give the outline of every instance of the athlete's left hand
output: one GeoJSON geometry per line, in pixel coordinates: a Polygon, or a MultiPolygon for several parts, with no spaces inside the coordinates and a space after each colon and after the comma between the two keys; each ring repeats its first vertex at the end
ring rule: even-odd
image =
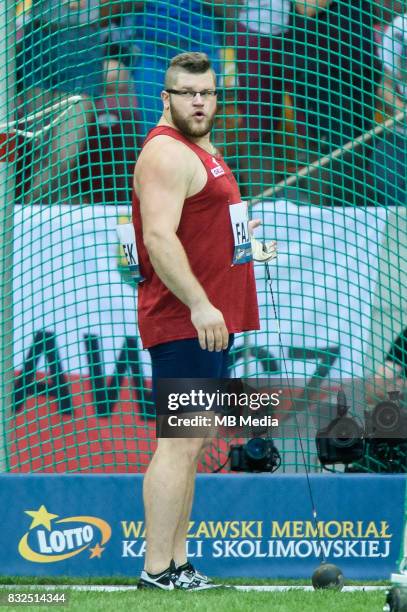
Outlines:
{"type": "Polygon", "coordinates": [[[254,230],[262,224],[261,219],[253,219],[248,222],[249,235],[251,239],[252,247],[253,260],[259,262],[271,261],[277,257],[277,245],[276,241],[262,242],[254,237],[254,230]]]}

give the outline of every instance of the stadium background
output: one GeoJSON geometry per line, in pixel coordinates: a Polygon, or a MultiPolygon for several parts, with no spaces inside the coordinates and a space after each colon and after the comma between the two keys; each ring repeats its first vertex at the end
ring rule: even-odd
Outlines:
{"type": "MultiPolygon", "coordinates": [[[[273,3],[273,8],[248,12],[237,2],[162,1],[107,4],[97,26],[92,2],[69,3],[62,11],[56,3],[5,2],[0,10],[2,27],[0,87],[1,251],[1,374],[0,465],[5,473],[143,473],[154,449],[154,408],[150,400],[148,356],[142,350],[136,325],[136,293],[115,233],[115,224],[128,221],[132,169],[145,132],[159,116],[159,96],[164,68],[171,55],[186,50],[208,51],[219,75],[219,112],[213,139],[237,174],[245,199],[252,199],[252,215],[262,218],[264,236],[279,240],[279,258],[272,268],[273,286],[284,346],[279,349],[276,322],[263,268],[257,269],[262,331],[238,336],[233,353],[234,375],[280,379],[287,364],[289,378],[296,381],[294,406],[289,394],[283,399],[280,416],[287,432],[275,441],[282,458],[280,473],[305,471],[297,437],[288,416],[295,410],[301,420],[308,470],[322,472],[316,453],[314,433],[335,415],[338,387],[346,389],[351,413],[360,419],[396,384],[402,385],[406,365],[403,334],[406,327],[406,194],[392,198],[384,186],[391,173],[391,154],[377,162],[380,140],[395,145],[398,161],[403,160],[401,130],[392,123],[382,132],[350,148],[345,145],[390,118],[399,110],[395,101],[384,104],[381,86],[384,70],[380,48],[384,33],[403,8],[395,3],[341,0],[330,3],[316,15],[305,16],[288,2],[273,3]],[[334,157],[301,178],[301,169],[335,151],[334,157]],[[82,72],[89,95],[80,102],[64,105],[67,95],[83,94],[82,72]],[[71,159],[68,169],[64,156],[69,146],[71,159]],[[71,76],[62,82],[63,66],[71,76]]],[[[213,472],[226,462],[230,443],[245,440],[252,432],[240,438],[217,437],[200,467],[201,472],[213,472]]],[[[366,457],[355,469],[361,472],[407,471],[403,448],[390,468],[383,456],[366,457]]],[[[397,71],[392,74],[395,91],[404,77],[404,40],[399,26],[402,54],[394,59],[397,71]]]]}

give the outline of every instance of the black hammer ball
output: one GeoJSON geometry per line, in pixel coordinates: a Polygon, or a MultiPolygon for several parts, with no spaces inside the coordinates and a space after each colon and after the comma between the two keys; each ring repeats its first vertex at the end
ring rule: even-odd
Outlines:
{"type": "Polygon", "coordinates": [[[315,589],[323,589],[342,590],[344,583],[344,577],[342,572],[336,565],[328,563],[321,563],[315,570],[312,575],[312,584],[315,589]]]}

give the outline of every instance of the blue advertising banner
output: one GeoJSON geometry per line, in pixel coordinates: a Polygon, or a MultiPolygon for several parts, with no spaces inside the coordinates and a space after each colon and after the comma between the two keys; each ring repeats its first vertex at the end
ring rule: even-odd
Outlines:
{"type": "MultiPolygon", "coordinates": [[[[401,475],[371,475],[365,474],[311,475],[310,479],[318,513],[317,528],[313,525],[310,499],[304,475],[247,474],[237,475],[208,475],[198,475],[193,512],[189,531],[188,552],[191,560],[203,572],[216,576],[309,578],[319,561],[321,546],[327,560],[338,565],[348,579],[385,579],[395,570],[402,538],[404,515],[405,476],[401,475]]],[[[145,547],[141,475],[20,475],[0,475],[0,506],[2,510],[2,528],[0,532],[0,575],[137,576],[142,568],[145,547]]]]}

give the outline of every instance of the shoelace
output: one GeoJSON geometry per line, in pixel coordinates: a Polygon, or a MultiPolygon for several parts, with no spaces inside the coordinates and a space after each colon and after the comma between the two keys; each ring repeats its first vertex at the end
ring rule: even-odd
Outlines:
{"type": "Polygon", "coordinates": [[[202,581],[198,580],[193,572],[187,571],[184,570],[181,575],[180,574],[177,578],[176,583],[177,584],[183,588],[194,587],[200,586],[201,582],[202,581]],[[182,577],[183,573],[185,576],[186,574],[187,580],[183,580],[182,577]]]}
{"type": "Polygon", "coordinates": [[[200,579],[205,580],[203,581],[208,581],[208,577],[204,575],[195,569],[195,567],[190,563],[188,563],[188,566],[186,570],[183,571],[188,571],[192,572],[200,579]]]}
{"type": "Polygon", "coordinates": [[[209,582],[209,580],[207,576],[202,574],[194,569],[194,573],[197,578],[204,582],[209,582]]]}
{"type": "Polygon", "coordinates": [[[208,577],[202,574],[195,569],[193,565],[189,563],[188,567],[179,573],[175,569],[172,575],[173,575],[175,580],[179,579],[182,573],[186,574],[190,581],[195,581],[196,585],[199,585],[199,581],[200,582],[208,583],[209,581],[208,577]]]}

